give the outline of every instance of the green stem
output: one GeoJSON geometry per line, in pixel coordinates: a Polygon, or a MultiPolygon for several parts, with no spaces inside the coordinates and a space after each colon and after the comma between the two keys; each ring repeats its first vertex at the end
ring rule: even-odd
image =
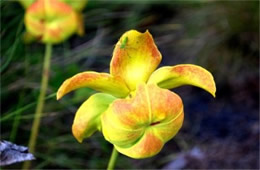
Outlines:
{"type": "Polygon", "coordinates": [[[115,164],[118,154],[117,150],[116,150],[114,146],[113,149],[109,162],[107,169],[108,170],[113,170],[115,165],[115,164]]]}
{"type": "MultiPolygon", "coordinates": [[[[34,117],[32,128],[32,130],[29,142],[29,151],[32,153],[36,152],[35,151],[35,147],[36,141],[38,134],[41,116],[43,111],[44,101],[48,85],[48,81],[50,68],[51,55],[52,51],[52,45],[50,44],[46,44],[46,45],[43,68],[42,73],[42,78],[40,92],[38,99],[36,110],[34,117]]],[[[30,168],[30,161],[28,161],[24,163],[23,168],[24,170],[30,168]]]]}

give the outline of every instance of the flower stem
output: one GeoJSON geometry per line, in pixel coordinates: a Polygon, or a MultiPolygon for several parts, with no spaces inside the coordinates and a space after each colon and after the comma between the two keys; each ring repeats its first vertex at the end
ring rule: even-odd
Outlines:
{"type": "Polygon", "coordinates": [[[107,169],[108,170],[113,170],[115,165],[115,164],[118,154],[117,150],[116,150],[114,146],[113,149],[109,162],[107,169]]]}
{"type": "MultiPolygon", "coordinates": [[[[42,72],[42,76],[40,92],[37,103],[36,111],[35,111],[33,123],[32,127],[32,131],[30,136],[29,145],[29,151],[34,154],[35,150],[36,139],[37,139],[39,129],[40,121],[42,115],[44,104],[46,92],[47,91],[49,74],[51,57],[52,49],[52,45],[50,44],[46,44],[44,60],[43,68],[42,72]]],[[[24,163],[23,168],[25,170],[30,168],[30,161],[28,161],[24,163]]]]}

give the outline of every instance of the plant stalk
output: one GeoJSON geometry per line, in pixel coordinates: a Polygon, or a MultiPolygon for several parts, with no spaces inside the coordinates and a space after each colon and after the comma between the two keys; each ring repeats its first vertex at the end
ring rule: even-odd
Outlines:
{"type": "Polygon", "coordinates": [[[113,149],[109,162],[107,169],[108,170],[113,170],[115,165],[116,160],[118,156],[118,152],[115,148],[114,146],[113,149]]]}
{"type": "MultiPolygon", "coordinates": [[[[29,145],[29,150],[33,155],[35,151],[35,146],[38,134],[39,129],[40,121],[42,114],[45,100],[46,90],[47,92],[49,73],[50,69],[50,65],[52,49],[52,45],[50,44],[46,44],[45,51],[44,61],[42,73],[42,78],[41,82],[40,93],[38,98],[36,110],[34,116],[33,124],[32,127],[32,131],[30,136],[29,145]]],[[[26,170],[30,168],[31,161],[28,161],[23,164],[23,170],[26,170]]]]}

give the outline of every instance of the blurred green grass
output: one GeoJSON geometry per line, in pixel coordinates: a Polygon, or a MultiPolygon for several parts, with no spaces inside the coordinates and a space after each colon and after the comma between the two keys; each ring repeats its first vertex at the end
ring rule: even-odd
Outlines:
{"type": "MultiPolygon", "coordinates": [[[[225,89],[227,85],[231,87],[247,83],[248,78],[258,79],[259,63],[259,2],[255,1],[219,1],[204,1],[200,0],[194,1],[127,1],[123,0],[113,1],[90,1],[84,11],[84,21],[86,34],[82,37],[73,36],[67,41],[54,47],[51,70],[51,76],[48,89],[48,98],[45,105],[37,146],[36,161],[33,161],[33,169],[61,169],[65,168],[74,169],[105,169],[113,146],[104,140],[102,134],[98,133],[80,145],[71,135],[71,126],[76,110],[94,91],[87,89],[80,89],[60,100],[56,101],[54,94],[64,80],[79,72],[89,70],[108,72],[109,64],[114,46],[122,34],[128,30],[135,29],[142,31],[149,29],[153,36],[157,45],[163,56],[162,65],[171,65],[183,63],[191,63],[201,65],[212,72],[216,80],[218,89],[217,94],[225,100],[225,89]]],[[[1,120],[1,139],[10,140],[18,144],[27,145],[36,101],[39,91],[44,46],[38,43],[24,44],[22,38],[25,29],[22,25],[24,10],[16,1],[1,1],[1,44],[0,48],[1,56],[1,120]],[[18,119],[17,133],[12,132],[18,119]]],[[[160,168],[175,158],[177,154],[186,150],[194,145],[192,135],[183,131],[165,146],[161,153],[152,158],[141,160],[134,160],[120,155],[115,168],[129,169],[146,168],[160,168]]],[[[20,169],[22,164],[16,164],[5,168],[10,169],[20,169]]],[[[240,90],[235,88],[234,94],[240,90]]],[[[190,130],[193,126],[184,128],[190,130]]],[[[184,91],[183,96],[187,96],[184,91]]]]}

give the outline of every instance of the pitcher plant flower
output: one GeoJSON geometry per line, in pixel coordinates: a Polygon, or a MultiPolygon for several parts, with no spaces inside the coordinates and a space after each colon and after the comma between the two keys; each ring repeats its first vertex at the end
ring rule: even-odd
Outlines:
{"type": "Polygon", "coordinates": [[[79,35],[83,35],[84,33],[83,18],[80,12],[86,4],[86,0],[79,1],[63,0],[41,0],[31,1],[33,0],[27,1],[22,0],[20,1],[26,9],[25,18],[25,24],[27,32],[25,35],[25,41],[29,42],[35,39],[40,41],[46,43],[56,44],[66,40],[68,38],[74,33],[78,33],[79,35]]]}
{"type": "Polygon", "coordinates": [[[155,155],[161,150],[165,143],[174,137],[182,126],[184,114],[182,99],[175,93],[167,89],[170,89],[184,85],[191,85],[196,86],[205,90],[215,97],[216,88],[213,76],[205,69],[199,66],[191,64],[182,64],[174,66],[167,66],[156,69],[161,61],[162,57],[160,52],[154,42],[152,35],[148,31],[141,33],[135,30],[130,30],[122,35],[115,47],[110,65],[110,73],[101,73],[90,71],[79,73],[63,82],[57,93],[57,99],[61,98],[66,94],[78,88],[87,87],[102,92],[93,95],[82,104],[76,113],[72,128],[72,132],[75,138],[80,142],[85,138],[90,137],[94,132],[98,131],[102,132],[106,140],[113,144],[117,151],[132,158],[138,159],[150,157],[155,155]]]}

